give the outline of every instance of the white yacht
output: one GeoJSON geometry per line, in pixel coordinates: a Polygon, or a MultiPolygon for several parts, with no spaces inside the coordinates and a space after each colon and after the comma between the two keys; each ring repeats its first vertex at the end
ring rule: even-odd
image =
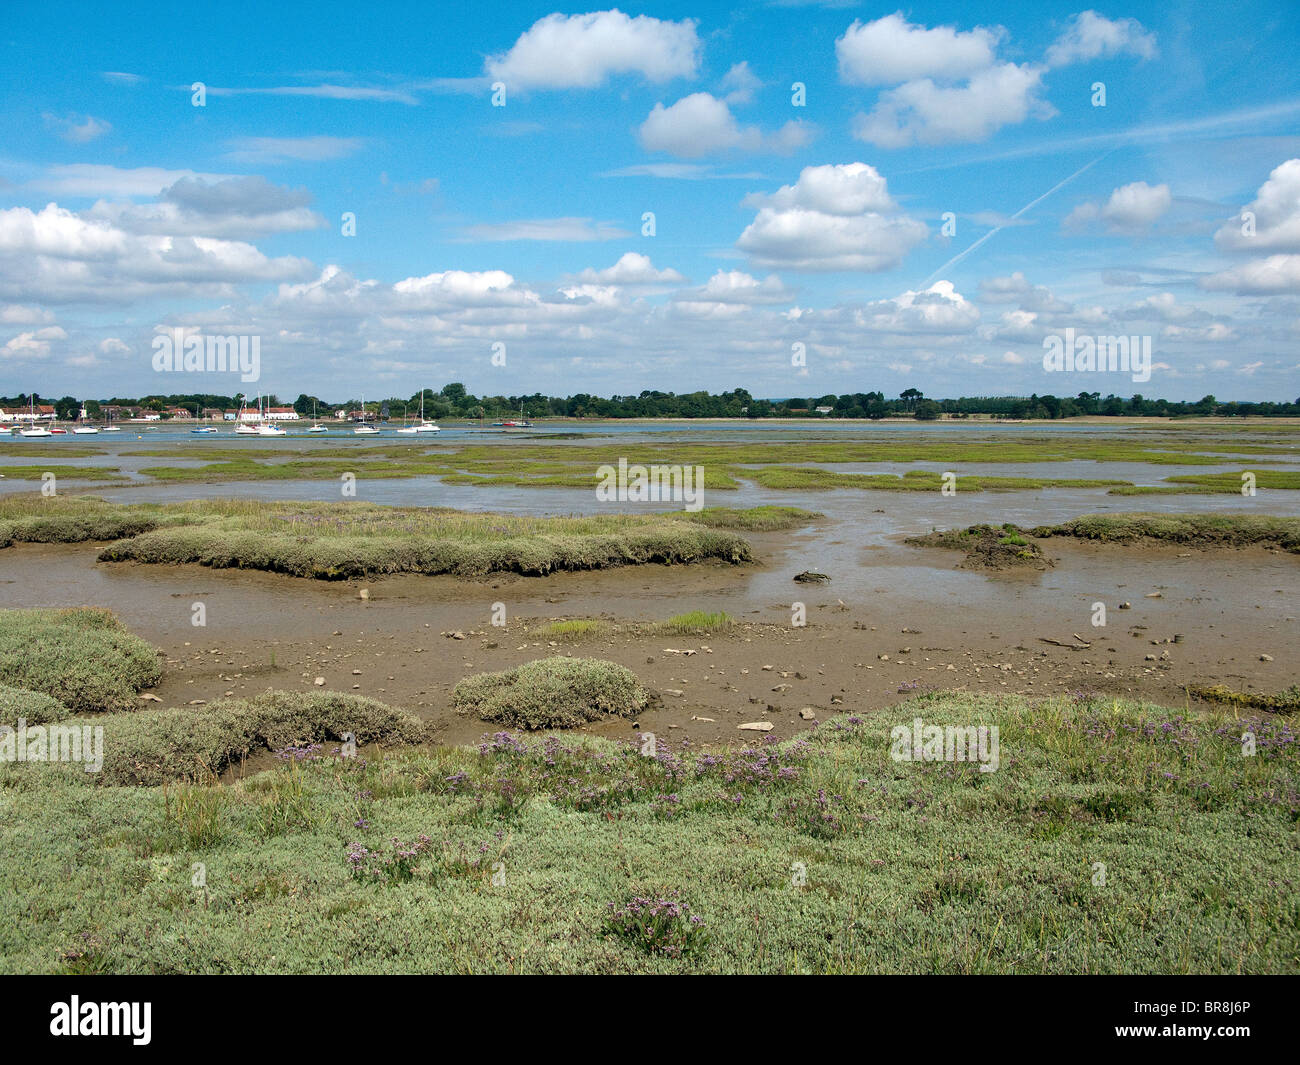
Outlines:
{"type": "Polygon", "coordinates": [[[398,433],[405,434],[440,433],[440,427],[424,418],[423,410],[423,390],[421,394],[420,417],[420,421],[417,425],[404,427],[398,430],[398,433]]]}
{"type": "Polygon", "coordinates": [[[362,422],[353,427],[354,434],[361,435],[377,435],[380,431],[378,427],[369,424],[364,421],[365,417],[365,412],[364,395],[361,396],[361,404],[362,422]]]}
{"type": "Polygon", "coordinates": [[[309,433],[324,433],[329,431],[329,428],[319,423],[317,411],[315,402],[313,402],[313,425],[305,431],[309,433]]]}
{"type": "Polygon", "coordinates": [[[19,436],[27,438],[46,438],[54,436],[49,429],[37,424],[34,406],[34,398],[30,401],[31,415],[31,422],[29,426],[19,430],[19,436]]]}

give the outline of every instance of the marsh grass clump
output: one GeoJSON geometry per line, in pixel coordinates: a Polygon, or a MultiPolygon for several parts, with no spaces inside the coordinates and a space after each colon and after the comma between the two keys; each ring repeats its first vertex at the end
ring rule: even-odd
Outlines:
{"type": "Polygon", "coordinates": [[[546,623],[531,631],[530,635],[545,639],[579,639],[608,636],[618,631],[618,627],[612,623],[601,619],[566,619],[546,623]]]}
{"type": "MultiPolygon", "coordinates": [[[[0,503],[0,545],[25,540],[59,541],[108,540],[99,560],[254,569],[312,578],[338,580],[401,573],[483,576],[501,571],[533,576],[564,570],[584,570],[651,563],[680,564],[716,560],[736,565],[753,560],[749,543],[726,526],[738,527],[746,520],[733,514],[684,517],[653,513],[560,517],[537,517],[461,512],[445,508],[391,507],[358,503],[268,503],[251,500],[206,500],[172,504],[115,505],[96,500],[23,498],[0,503]]],[[[797,520],[791,513],[760,520],[777,523],[797,520]]]]}
{"type": "Polygon", "coordinates": [[[25,720],[29,725],[42,725],[60,721],[70,716],[71,712],[64,704],[47,694],[0,684],[0,725],[14,726],[19,719],[25,720]]]}
{"type": "Polygon", "coordinates": [[[732,628],[735,623],[733,618],[724,612],[712,612],[695,610],[673,616],[652,626],[653,630],[657,633],[679,635],[724,632],[732,628]]]}
{"type": "Polygon", "coordinates": [[[615,663],[597,659],[576,659],[557,656],[533,661],[503,672],[474,675],[458,683],[452,693],[452,706],[461,714],[475,714],[484,721],[524,729],[571,728],[608,716],[632,717],[650,705],[650,696],[631,671],[615,663]]]}
{"type": "Polygon", "coordinates": [[[1284,690],[1274,694],[1262,692],[1246,692],[1233,689],[1221,683],[1212,685],[1192,684],[1187,689],[1190,696],[1209,702],[1236,707],[1263,710],[1271,713],[1288,714],[1300,710],[1300,685],[1293,685],[1284,690]]]}
{"type": "Polygon", "coordinates": [[[108,785],[159,785],[166,781],[205,781],[252,754],[330,740],[341,741],[348,732],[359,745],[373,743],[396,744],[422,743],[426,726],[412,714],[362,696],[347,693],[270,691],[247,699],[225,699],[197,708],[166,708],[103,716],[94,722],[104,728],[104,765],[93,782],[108,785]]]}
{"type": "Polygon", "coordinates": [[[751,508],[705,507],[698,511],[673,512],[673,517],[716,528],[735,529],[754,532],[771,531],[782,531],[803,526],[823,516],[818,512],[791,506],[764,505],[751,508]]]}
{"type": "Polygon", "coordinates": [[[155,648],[128,631],[109,610],[97,608],[0,610],[0,684],[42,693],[56,699],[74,713],[124,711],[138,706],[138,691],[158,684],[162,674],[155,648]]]}
{"type": "Polygon", "coordinates": [[[976,569],[1000,569],[1026,566],[1038,569],[1045,569],[1055,564],[1044,556],[1038,545],[1025,537],[1017,526],[1007,523],[1000,527],[979,524],[962,529],[932,532],[928,534],[906,538],[904,542],[912,546],[933,547],[961,550],[965,556],[962,567],[976,569]]]}
{"type": "Polygon", "coordinates": [[[543,639],[559,639],[576,640],[617,636],[696,635],[726,632],[734,626],[735,620],[724,612],[711,612],[696,610],[676,615],[662,621],[618,624],[602,619],[567,619],[548,622],[530,631],[531,636],[543,639]]]}
{"type": "Polygon", "coordinates": [[[224,838],[223,814],[228,804],[227,792],[214,779],[193,783],[182,781],[163,786],[163,805],[165,821],[175,832],[181,845],[193,849],[203,849],[215,845],[224,838]]]}
{"type": "Polygon", "coordinates": [[[1148,541],[1159,541],[1202,548],[1219,547],[1269,546],[1300,554],[1300,518],[1241,514],[1135,514],[1088,515],[1053,526],[1040,526],[1030,530],[1030,535],[1038,537],[1061,536],[1107,543],[1134,543],[1148,541]]]}

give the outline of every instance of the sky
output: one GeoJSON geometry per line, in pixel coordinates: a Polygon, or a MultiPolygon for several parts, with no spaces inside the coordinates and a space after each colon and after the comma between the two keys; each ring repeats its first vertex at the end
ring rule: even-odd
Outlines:
{"type": "Polygon", "coordinates": [[[497,2],[490,5],[309,3],[103,6],[6,0],[0,68],[0,393],[98,397],[201,392],[391,396],[460,380],[475,394],[617,394],[745,388],[758,397],[920,389],[928,396],[1101,393],[1182,399],[1294,400],[1300,393],[1300,8],[1287,0],[1237,3],[1130,3],[1094,11],[1074,3],[924,3],[905,8],[848,2],[652,3],[601,9],[497,2]],[[1150,337],[1150,379],[1122,370],[1053,370],[1043,364],[1049,337],[1150,337]],[[257,337],[258,374],[157,368],[159,337],[257,337]]]}

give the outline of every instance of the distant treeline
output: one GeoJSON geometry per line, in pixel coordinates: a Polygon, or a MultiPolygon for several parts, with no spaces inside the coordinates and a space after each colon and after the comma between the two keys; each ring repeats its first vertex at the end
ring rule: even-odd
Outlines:
{"type": "MultiPolygon", "coordinates": [[[[1068,398],[1050,395],[975,397],[936,400],[911,387],[895,398],[876,392],[777,399],[756,399],[744,388],[716,394],[702,391],[682,394],[647,390],[636,395],[547,397],[539,393],[523,396],[475,396],[459,383],[450,383],[437,392],[427,388],[423,393],[424,415],[435,418],[496,419],[523,416],[527,418],[560,417],[724,419],[731,418],[867,418],[910,417],[923,421],[946,417],[990,416],[994,418],[1051,420],[1079,416],[1300,416],[1300,400],[1273,402],[1219,401],[1212,394],[1193,402],[1082,392],[1068,398]]],[[[241,397],[209,394],[181,394],[93,400],[66,396],[56,399],[36,396],[34,402],[54,405],[59,419],[75,419],[83,404],[92,418],[98,417],[103,406],[139,407],[160,412],[184,407],[198,416],[205,410],[227,410],[239,407],[241,397]]],[[[326,416],[340,410],[357,410],[361,404],[356,398],[340,403],[301,393],[292,405],[303,417],[326,416]]],[[[418,414],[422,395],[367,401],[365,407],[380,416],[398,419],[418,414]]],[[[34,400],[28,394],[15,397],[0,397],[0,407],[21,408],[34,400]]],[[[288,405],[273,395],[262,399],[271,406],[288,405]]]]}

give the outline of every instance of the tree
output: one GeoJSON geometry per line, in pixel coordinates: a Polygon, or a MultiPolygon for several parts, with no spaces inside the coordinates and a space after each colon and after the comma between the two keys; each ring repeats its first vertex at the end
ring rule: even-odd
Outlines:
{"type": "Polygon", "coordinates": [[[912,410],[916,402],[922,398],[923,394],[920,390],[913,388],[909,388],[900,393],[900,397],[904,402],[908,410],[912,410]]]}
{"type": "Polygon", "coordinates": [[[921,400],[916,404],[913,417],[917,420],[934,420],[938,418],[941,411],[940,405],[932,400],[921,400]]]}

